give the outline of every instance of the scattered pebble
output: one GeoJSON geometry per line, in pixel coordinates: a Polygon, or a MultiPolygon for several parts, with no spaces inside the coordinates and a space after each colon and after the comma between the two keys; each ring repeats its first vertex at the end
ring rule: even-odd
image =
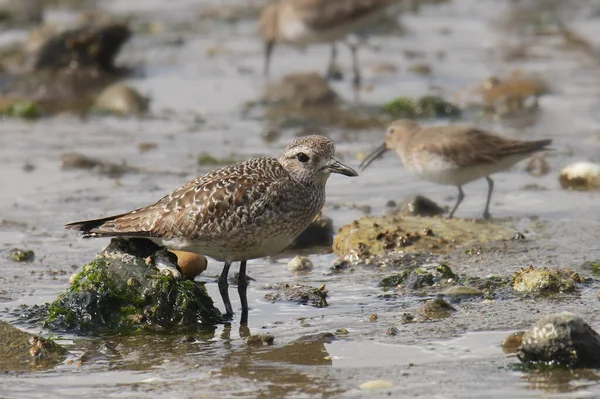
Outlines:
{"type": "Polygon", "coordinates": [[[293,272],[307,272],[312,270],[314,266],[308,257],[304,256],[295,256],[288,264],[288,269],[293,272]]]}
{"type": "Polygon", "coordinates": [[[34,251],[30,250],[26,250],[17,248],[15,248],[10,251],[10,257],[13,261],[20,262],[30,262],[34,260],[35,256],[34,251]]]}
{"type": "Polygon", "coordinates": [[[583,191],[600,189],[600,165],[588,162],[577,162],[566,167],[561,170],[559,178],[559,181],[563,189],[574,190],[579,190],[583,191]]]}
{"type": "Polygon", "coordinates": [[[376,390],[380,389],[393,388],[394,386],[393,382],[392,382],[388,380],[372,380],[364,383],[360,384],[360,389],[365,390],[376,390]]]}

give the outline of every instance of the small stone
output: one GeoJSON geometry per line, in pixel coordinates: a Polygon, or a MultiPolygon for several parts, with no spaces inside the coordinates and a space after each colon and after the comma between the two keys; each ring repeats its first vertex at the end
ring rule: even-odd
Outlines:
{"type": "Polygon", "coordinates": [[[252,335],[248,337],[246,342],[248,346],[257,347],[263,346],[265,344],[264,343],[260,335],[252,335]]]}
{"type": "Polygon", "coordinates": [[[122,83],[116,83],[105,88],[98,96],[93,107],[99,110],[124,116],[129,115],[136,115],[141,114],[147,111],[150,99],[140,94],[134,89],[122,83]]]}
{"type": "Polygon", "coordinates": [[[363,390],[373,390],[384,389],[393,388],[394,386],[393,382],[392,382],[388,380],[372,380],[361,384],[359,387],[363,390]]]}
{"type": "Polygon", "coordinates": [[[10,257],[13,261],[20,262],[30,262],[34,260],[35,256],[34,252],[31,250],[27,250],[16,248],[15,248],[10,251],[10,257]]]}
{"type": "Polygon", "coordinates": [[[386,335],[393,336],[395,336],[399,334],[401,332],[395,327],[388,327],[386,331],[386,335]]]}
{"type": "Polygon", "coordinates": [[[414,316],[410,313],[406,313],[406,312],[402,314],[401,319],[401,323],[404,324],[410,323],[414,321],[414,316]]]}
{"type": "Polygon", "coordinates": [[[536,322],[533,327],[523,335],[523,341],[517,351],[517,356],[523,363],[540,364],[545,366],[577,368],[595,368],[600,367],[600,336],[581,318],[571,313],[566,312],[544,316],[536,322]]]}
{"type": "Polygon", "coordinates": [[[419,313],[423,316],[428,319],[437,319],[449,317],[452,313],[456,311],[454,307],[444,300],[440,298],[438,298],[431,300],[427,301],[423,304],[419,310],[419,313]]]}
{"type": "Polygon", "coordinates": [[[369,319],[370,322],[376,322],[378,319],[378,315],[376,314],[372,314],[369,319]]]}
{"type": "Polygon", "coordinates": [[[288,264],[288,269],[293,272],[307,272],[312,270],[314,266],[308,257],[304,256],[295,256],[288,264]]]}
{"type": "Polygon", "coordinates": [[[348,330],[345,328],[340,328],[336,330],[335,335],[340,336],[344,336],[349,334],[348,330]]]}
{"type": "Polygon", "coordinates": [[[566,167],[561,170],[559,178],[559,181],[563,189],[576,190],[595,190],[600,189],[600,165],[588,162],[577,162],[566,167]]]}
{"type": "Polygon", "coordinates": [[[446,210],[433,201],[421,195],[417,195],[404,201],[400,206],[400,212],[402,215],[413,216],[434,216],[444,214],[446,210]]]}
{"type": "Polygon", "coordinates": [[[522,233],[518,232],[510,239],[515,240],[524,240],[527,238],[522,233]]]}
{"type": "Polygon", "coordinates": [[[512,353],[516,353],[518,347],[521,345],[525,331],[521,331],[509,334],[501,343],[502,351],[507,354],[512,353]]]}
{"type": "Polygon", "coordinates": [[[532,266],[521,269],[513,275],[513,289],[518,292],[527,293],[544,293],[548,294],[555,293],[573,292],[577,288],[576,284],[584,281],[578,274],[567,269],[549,269],[544,267],[537,269],[532,266]]]}

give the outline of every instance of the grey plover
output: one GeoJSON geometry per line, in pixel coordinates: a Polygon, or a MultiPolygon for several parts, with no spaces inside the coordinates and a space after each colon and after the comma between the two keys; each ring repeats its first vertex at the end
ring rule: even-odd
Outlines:
{"type": "MultiPolygon", "coordinates": [[[[337,72],[335,64],[337,55],[336,41],[342,40],[350,34],[376,24],[387,11],[390,5],[400,0],[278,0],[265,7],[260,17],[259,26],[260,32],[265,42],[265,55],[264,74],[268,75],[271,56],[275,43],[284,43],[298,47],[303,47],[318,43],[331,43],[331,55],[326,74],[329,78],[335,76],[337,72]]],[[[360,85],[360,75],[356,45],[348,43],[351,52],[355,87],[360,85]]]]}
{"type": "Polygon", "coordinates": [[[548,139],[532,141],[517,140],[504,138],[476,128],[467,126],[443,126],[423,127],[410,120],[402,119],[393,122],[388,128],[384,143],[367,156],[359,167],[363,170],[376,159],[389,150],[395,150],[408,170],[422,179],[445,185],[452,185],[458,187],[458,199],[448,216],[452,217],[465,196],[461,186],[467,183],[485,177],[488,184],[488,193],[483,218],[490,218],[489,207],[494,184],[490,174],[507,169],[538,151],[545,150],[552,140],[548,139]]]}
{"type": "Polygon", "coordinates": [[[212,171],[189,182],[151,205],[118,215],[92,220],[69,223],[65,228],[82,232],[84,237],[143,237],[169,249],[186,251],[205,255],[225,263],[219,281],[219,289],[224,301],[227,315],[233,314],[228,294],[228,272],[232,262],[240,261],[238,284],[243,313],[247,313],[246,286],[246,260],[268,256],[283,250],[307,227],[320,211],[325,201],[325,184],[331,172],[349,176],[357,176],[356,171],[334,159],[335,147],[329,139],[316,135],[298,138],[289,144],[280,158],[257,158],[212,171]]]}

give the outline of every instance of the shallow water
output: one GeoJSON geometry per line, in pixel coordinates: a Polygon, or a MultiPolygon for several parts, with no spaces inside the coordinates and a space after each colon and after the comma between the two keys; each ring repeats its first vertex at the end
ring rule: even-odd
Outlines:
{"type": "MultiPolygon", "coordinates": [[[[600,323],[596,281],[571,298],[557,300],[462,301],[452,318],[425,323],[399,324],[403,311],[417,307],[424,298],[384,295],[377,283],[391,271],[363,268],[339,274],[331,273],[335,255],[311,255],[315,269],[307,275],[293,275],[287,268],[287,259],[259,259],[249,262],[249,273],[256,281],[249,286],[250,332],[275,335],[275,346],[248,348],[236,322],[186,342],[175,336],[87,339],[67,335],[58,337],[73,351],[67,361],[48,372],[7,374],[0,381],[1,396],[18,398],[121,397],[399,397],[594,397],[600,395],[597,371],[524,372],[510,365],[519,361],[502,353],[498,342],[511,331],[527,328],[543,314],[565,310],[576,312],[597,327],[600,323]],[[330,306],[322,310],[290,303],[268,303],[263,285],[284,281],[327,286],[330,306]],[[297,345],[294,340],[306,334],[332,332],[345,327],[349,333],[328,344],[297,345]],[[370,391],[359,388],[368,380],[388,380],[393,386],[370,391]],[[399,335],[385,335],[389,326],[397,326],[399,335]],[[379,316],[378,322],[369,322],[371,313],[379,316]]],[[[135,13],[140,19],[163,23],[162,34],[136,34],[123,50],[118,62],[139,67],[140,73],[126,81],[152,98],[151,116],[139,119],[92,116],[84,119],[63,115],[34,122],[3,120],[0,141],[0,251],[0,299],[3,310],[52,301],[67,287],[69,277],[108,243],[104,240],[82,240],[61,228],[66,222],[120,212],[147,204],[210,168],[197,166],[196,156],[205,150],[218,157],[277,156],[296,131],[285,131],[277,142],[268,145],[260,136],[270,126],[265,121],[240,117],[244,103],[258,99],[265,82],[261,74],[261,47],[252,19],[231,23],[194,19],[202,10],[219,2],[176,2],[164,11],[164,2],[103,1],[104,8],[114,13],[135,13]],[[59,165],[61,153],[76,152],[142,169],[116,180],[87,171],[62,171],[59,165]],[[7,256],[12,247],[34,249],[37,259],[31,263],[12,263],[7,256]],[[140,153],[139,142],[156,142],[158,150],[140,153]]],[[[475,117],[466,121],[514,138],[553,138],[555,151],[547,156],[552,172],[540,178],[525,173],[523,164],[493,177],[496,183],[491,212],[500,222],[523,232],[530,241],[509,243],[507,252],[491,251],[471,259],[460,249],[446,256],[454,272],[473,276],[508,275],[525,266],[569,267],[589,278],[591,272],[580,267],[583,262],[600,258],[597,223],[600,214],[598,193],[563,191],[558,183],[558,171],[567,164],[582,160],[600,161],[600,120],[597,115],[600,70],[594,55],[568,46],[557,36],[523,36],[499,23],[509,16],[509,3],[466,1],[423,7],[420,12],[401,15],[405,36],[374,36],[360,52],[365,78],[374,90],[361,93],[360,102],[380,105],[399,95],[416,96],[433,93],[449,98],[493,74],[504,75],[516,68],[538,73],[549,82],[551,92],[540,99],[540,112],[531,127],[519,128],[517,123],[475,117]],[[527,58],[506,62],[502,55],[506,46],[531,39],[527,58]],[[384,76],[369,73],[373,65],[383,61],[398,65],[398,73],[384,76]],[[429,62],[433,72],[425,77],[408,73],[408,66],[416,62],[429,62]],[[403,55],[405,50],[421,50],[425,57],[411,61],[403,55]],[[544,191],[523,189],[533,182],[544,191]]],[[[363,215],[360,211],[339,204],[371,205],[373,215],[386,212],[385,203],[420,193],[446,206],[454,203],[455,189],[417,180],[404,170],[395,154],[388,154],[355,179],[333,176],[328,183],[327,213],[338,227],[363,215]]],[[[325,69],[329,47],[316,45],[303,52],[283,47],[276,49],[272,65],[275,79],[291,72],[325,69]]],[[[327,128],[342,160],[356,168],[358,152],[366,153],[379,144],[385,130],[345,131],[327,128]]],[[[591,5],[556,12],[593,46],[600,35],[600,21],[591,5]]],[[[480,180],[465,187],[466,198],[456,216],[480,217],[487,185],[480,180]]],[[[222,265],[210,260],[208,270],[200,277],[221,308],[216,281],[222,265]]],[[[353,98],[348,80],[333,85],[343,98],[353,98]]],[[[339,59],[346,74],[350,68],[348,54],[342,51],[339,59]]],[[[239,309],[237,295],[232,292],[233,309],[239,309]]],[[[0,318],[11,320],[9,312],[0,312],[0,318]]]]}

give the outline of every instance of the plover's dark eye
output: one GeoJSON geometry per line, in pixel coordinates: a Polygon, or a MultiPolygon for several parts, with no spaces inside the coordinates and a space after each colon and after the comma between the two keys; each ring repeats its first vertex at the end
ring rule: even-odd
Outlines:
{"type": "Polygon", "coordinates": [[[310,158],[305,153],[301,152],[296,155],[296,156],[298,160],[299,161],[303,163],[304,163],[308,162],[310,158]]]}

